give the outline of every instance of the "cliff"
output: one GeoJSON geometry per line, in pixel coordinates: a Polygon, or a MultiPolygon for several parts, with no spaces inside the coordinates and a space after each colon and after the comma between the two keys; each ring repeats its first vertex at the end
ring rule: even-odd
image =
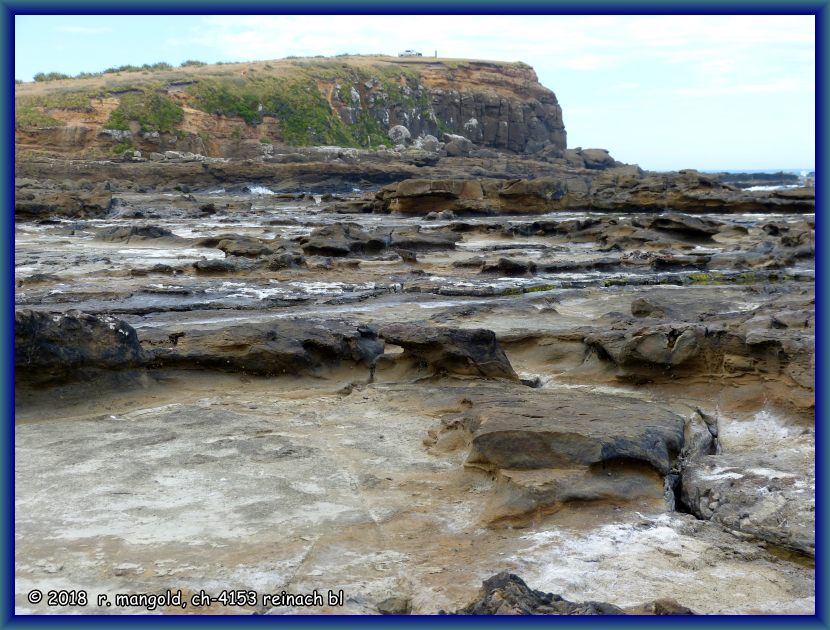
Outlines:
{"type": "Polygon", "coordinates": [[[521,63],[440,59],[353,56],[349,57],[291,59],[265,62],[195,66],[158,71],[116,72],[92,77],[20,84],[15,89],[16,149],[19,154],[53,153],[74,157],[110,156],[131,149],[144,152],[185,151],[216,157],[253,157],[268,153],[274,145],[365,147],[418,143],[418,138],[433,136],[460,151],[469,151],[468,140],[480,147],[516,153],[561,156],[567,144],[562,113],[554,93],[540,84],[533,69],[521,63]]]}

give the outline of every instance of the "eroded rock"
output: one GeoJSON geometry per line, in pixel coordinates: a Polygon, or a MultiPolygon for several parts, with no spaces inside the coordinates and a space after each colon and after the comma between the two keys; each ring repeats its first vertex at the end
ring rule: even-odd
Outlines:
{"type": "Polygon", "coordinates": [[[380,329],[380,335],[386,342],[402,347],[406,353],[402,358],[424,363],[436,373],[447,373],[500,378],[519,379],[492,331],[481,329],[472,330],[409,323],[384,326],[380,329]]]}
{"type": "Polygon", "coordinates": [[[815,556],[815,480],[812,462],[803,458],[795,462],[784,452],[779,459],[773,453],[755,452],[729,452],[695,458],[683,470],[681,483],[683,504],[696,516],[714,521],[730,529],[746,533],[776,545],[792,549],[811,556],[815,556]]]}
{"type": "MultiPolygon", "coordinates": [[[[478,598],[465,607],[449,614],[460,615],[615,615],[638,614],[669,615],[690,615],[694,614],[690,609],[679,604],[673,600],[664,599],[644,604],[629,612],[615,605],[603,602],[590,601],[578,603],[569,601],[558,595],[531,589],[521,578],[514,574],[504,571],[484,580],[478,598]]],[[[442,611],[438,614],[448,614],[442,611]]]]}
{"type": "Polygon", "coordinates": [[[343,364],[369,367],[384,349],[375,328],[336,320],[303,320],[283,319],[267,324],[246,324],[217,329],[184,329],[163,339],[146,338],[152,365],[244,372],[263,375],[287,375],[311,374],[343,364]]]}

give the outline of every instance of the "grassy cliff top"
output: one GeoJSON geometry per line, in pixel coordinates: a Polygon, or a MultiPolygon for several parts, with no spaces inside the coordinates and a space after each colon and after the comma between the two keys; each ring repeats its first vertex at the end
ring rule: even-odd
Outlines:
{"type": "Polygon", "coordinates": [[[354,74],[367,75],[378,73],[384,75],[402,73],[413,75],[429,75],[443,71],[453,71],[458,69],[504,71],[510,72],[531,70],[530,66],[521,62],[425,57],[404,57],[373,55],[346,55],[333,57],[308,57],[261,61],[206,64],[199,62],[188,62],[178,67],[169,67],[167,63],[141,67],[132,67],[119,71],[113,69],[100,73],[82,73],[76,77],[66,77],[57,73],[40,73],[42,77],[61,77],[30,82],[16,83],[16,96],[35,96],[62,91],[90,91],[103,94],[126,89],[154,86],[158,84],[173,84],[210,79],[228,79],[249,78],[251,74],[264,77],[285,78],[314,78],[323,80],[340,77],[347,79],[354,74]]]}
{"type": "MultiPolygon", "coordinates": [[[[264,143],[275,141],[291,145],[334,144],[341,146],[375,146],[388,142],[386,123],[392,110],[420,118],[433,116],[430,94],[449,91],[478,92],[520,100],[556,101],[551,92],[539,84],[532,68],[525,63],[464,59],[354,55],[350,56],[291,58],[268,61],[209,64],[192,61],[175,68],[163,63],[150,66],[113,68],[101,73],[62,78],[54,73],[39,75],[37,81],[15,84],[15,126],[20,131],[66,127],[80,127],[116,131],[196,134],[208,139],[229,136],[231,141],[256,136],[264,143]],[[226,121],[262,128],[256,133],[245,127],[230,128],[226,121]]],[[[434,117],[437,131],[456,130],[445,121],[434,117]]]]}

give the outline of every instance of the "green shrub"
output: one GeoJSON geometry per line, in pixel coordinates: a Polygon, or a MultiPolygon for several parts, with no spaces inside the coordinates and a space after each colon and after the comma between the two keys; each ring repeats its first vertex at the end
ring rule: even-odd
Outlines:
{"type": "Polygon", "coordinates": [[[165,61],[152,64],[144,64],[141,66],[137,66],[129,64],[115,67],[111,67],[104,70],[103,73],[135,72],[172,70],[173,66],[165,61]]]}
{"type": "Polygon", "coordinates": [[[48,73],[39,73],[35,74],[33,78],[37,82],[39,82],[68,79],[71,78],[70,76],[62,73],[56,72],[50,72],[48,73]]]}
{"type": "Polygon", "coordinates": [[[40,107],[46,109],[57,109],[73,111],[81,111],[88,112],[93,110],[90,99],[92,94],[88,91],[78,90],[72,91],[60,91],[38,96],[24,96],[18,97],[16,101],[18,105],[29,107],[40,107]]]}
{"type": "Polygon", "coordinates": [[[186,60],[180,64],[180,67],[185,67],[192,66],[199,67],[207,65],[206,62],[204,62],[196,60],[186,60]]]}
{"type": "Polygon", "coordinates": [[[140,124],[143,131],[156,131],[166,133],[173,131],[182,121],[184,116],[182,108],[166,95],[153,91],[147,91],[140,93],[127,93],[122,96],[118,106],[111,114],[104,128],[127,130],[131,121],[136,121],[140,124]]]}
{"type": "Polygon", "coordinates": [[[22,107],[15,110],[15,129],[38,128],[60,126],[64,124],[34,107],[22,107]]]}
{"type": "Polygon", "coordinates": [[[141,69],[144,70],[158,71],[165,70],[171,70],[174,68],[171,64],[164,62],[159,62],[154,64],[146,64],[142,65],[141,69]]]}
{"type": "Polygon", "coordinates": [[[123,142],[113,146],[111,150],[112,154],[117,155],[122,155],[125,151],[132,150],[133,147],[131,142],[123,142]]]}
{"type": "Polygon", "coordinates": [[[241,117],[248,124],[261,122],[263,116],[259,110],[259,97],[242,86],[214,80],[204,80],[191,87],[187,90],[196,98],[196,107],[207,113],[241,117]]]}
{"type": "Polygon", "coordinates": [[[123,65],[116,67],[111,67],[104,70],[103,73],[108,73],[131,72],[137,72],[141,70],[141,68],[136,66],[130,65],[123,65]]]}

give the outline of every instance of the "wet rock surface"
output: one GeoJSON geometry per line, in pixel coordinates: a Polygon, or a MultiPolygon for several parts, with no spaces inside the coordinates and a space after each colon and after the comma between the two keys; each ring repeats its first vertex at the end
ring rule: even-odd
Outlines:
{"type": "MultiPolygon", "coordinates": [[[[156,161],[100,165],[99,175],[81,162],[73,178],[113,177],[107,209],[59,211],[48,199],[71,188],[31,163],[19,175],[16,233],[16,605],[20,612],[48,612],[25,601],[31,588],[86,588],[96,592],[241,589],[346,592],[345,606],[314,608],[310,612],[524,614],[812,613],[814,609],[815,389],[814,217],[809,196],[743,192],[691,171],[661,178],[610,164],[603,154],[582,152],[568,177],[525,179],[535,167],[525,160],[514,174],[497,158],[442,158],[419,177],[398,162],[363,169],[364,189],[394,176],[395,187],[347,193],[341,184],[360,170],[354,165],[315,167],[310,163],[156,161]],[[479,159],[484,175],[460,180],[452,171],[479,159]],[[158,184],[164,166],[180,190],[158,184]],[[491,584],[472,605],[482,581],[491,584]],[[724,575],[734,587],[724,596],[724,575]]],[[[198,612],[297,613],[305,608],[216,606],[198,612]]]]}
{"type": "Polygon", "coordinates": [[[698,517],[712,520],[734,530],[749,534],[761,540],[811,556],[815,556],[815,477],[809,452],[803,457],[794,457],[786,451],[778,454],[750,453],[730,453],[701,457],[684,468],[681,481],[683,504],[698,517]]]}

